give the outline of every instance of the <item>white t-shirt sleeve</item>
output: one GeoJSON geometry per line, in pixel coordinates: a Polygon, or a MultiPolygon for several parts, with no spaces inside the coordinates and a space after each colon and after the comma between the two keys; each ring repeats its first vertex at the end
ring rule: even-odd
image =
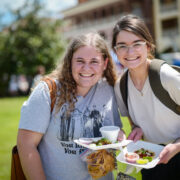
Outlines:
{"type": "Polygon", "coordinates": [[[169,94],[172,99],[179,105],[180,105],[180,73],[175,70],[170,66],[168,64],[164,64],[163,66],[162,64],[160,75],[162,85],[166,90],[169,94]]]}
{"type": "Polygon", "coordinates": [[[51,112],[51,101],[49,91],[49,89],[46,83],[44,82],[40,82],[33,91],[28,100],[24,102],[24,103],[21,110],[21,116],[19,125],[19,129],[24,129],[33,131],[41,133],[45,133],[49,124],[51,112]]]}
{"type": "Polygon", "coordinates": [[[115,94],[118,106],[121,116],[129,116],[129,114],[122,98],[122,96],[120,90],[120,79],[118,79],[114,87],[115,94]]]}

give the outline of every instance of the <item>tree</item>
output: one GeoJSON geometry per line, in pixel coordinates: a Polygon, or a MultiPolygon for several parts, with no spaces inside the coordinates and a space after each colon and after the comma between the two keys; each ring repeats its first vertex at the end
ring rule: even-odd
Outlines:
{"type": "Polygon", "coordinates": [[[43,10],[39,0],[34,0],[32,4],[27,1],[24,5],[15,11],[13,13],[15,17],[15,21],[7,28],[3,30],[0,34],[0,88],[0,96],[4,95],[9,79],[12,74],[23,74],[27,75],[31,77],[36,73],[37,66],[42,65],[49,71],[53,68],[57,60],[63,52],[65,44],[61,37],[61,32],[57,31],[62,24],[61,20],[54,20],[40,17],[39,14],[40,10],[43,10]]]}

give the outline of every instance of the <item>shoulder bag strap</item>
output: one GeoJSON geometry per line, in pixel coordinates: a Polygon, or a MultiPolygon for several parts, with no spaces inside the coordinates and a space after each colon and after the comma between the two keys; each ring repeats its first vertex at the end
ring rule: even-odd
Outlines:
{"type": "Polygon", "coordinates": [[[120,91],[125,105],[128,111],[128,70],[124,72],[121,77],[120,82],[120,91]]]}
{"type": "Polygon", "coordinates": [[[51,102],[51,113],[53,110],[56,99],[57,86],[55,81],[53,79],[49,78],[46,78],[42,80],[45,81],[47,84],[50,92],[51,102]]]}
{"type": "Polygon", "coordinates": [[[149,79],[152,90],[155,95],[164,105],[170,109],[175,113],[179,115],[180,115],[180,106],[177,105],[171,98],[169,94],[163,87],[161,83],[160,76],[160,69],[162,64],[166,63],[165,61],[161,60],[153,59],[150,65],[149,72],[149,79]]]}

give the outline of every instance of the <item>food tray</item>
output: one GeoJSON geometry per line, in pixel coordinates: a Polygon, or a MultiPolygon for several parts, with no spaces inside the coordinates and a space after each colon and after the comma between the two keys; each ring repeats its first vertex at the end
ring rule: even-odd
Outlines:
{"type": "MultiPolygon", "coordinates": [[[[125,146],[131,142],[133,141],[129,140],[124,140],[120,142],[116,143],[110,144],[99,146],[93,146],[85,144],[79,141],[79,139],[73,141],[76,143],[77,143],[77,144],[92,150],[96,150],[107,149],[118,149],[123,146],[125,146]]],[[[97,141],[101,139],[103,137],[99,137],[97,138],[89,138],[92,139],[93,141],[97,141]]]]}
{"type": "Polygon", "coordinates": [[[160,153],[164,147],[164,146],[159,145],[143,141],[137,141],[136,143],[132,142],[127,145],[127,147],[125,147],[117,157],[117,160],[123,163],[138,167],[148,169],[155,167],[158,163],[160,159],[158,158],[160,157],[158,157],[160,153]],[[155,156],[152,161],[142,165],[140,164],[127,162],[124,155],[128,152],[133,152],[139,149],[140,149],[143,148],[154,152],[155,154],[155,156]]]}

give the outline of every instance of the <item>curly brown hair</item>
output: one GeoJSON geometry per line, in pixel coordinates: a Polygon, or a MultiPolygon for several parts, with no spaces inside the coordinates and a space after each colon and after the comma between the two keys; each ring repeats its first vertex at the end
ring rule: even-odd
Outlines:
{"type": "Polygon", "coordinates": [[[91,46],[96,48],[97,52],[99,52],[102,54],[104,61],[107,57],[109,59],[108,62],[107,67],[103,74],[103,77],[105,77],[108,83],[112,86],[114,86],[116,79],[116,73],[114,65],[107,45],[104,39],[97,33],[90,33],[82,35],[81,35],[73,39],[68,47],[64,57],[62,61],[60,61],[62,65],[57,67],[52,73],[45,77],[48,77],[56,79],[60,82],[60,86],[58,89],[59,94],[56,112],[59,110],[64,103],[67,103],[69,108],[69,112],[71,112],[74,110],[75,102],[77,101],[76,96],[76,83],[72,75],[72,62],[73,54],[80,48],[84,46],[91,46]]]}

